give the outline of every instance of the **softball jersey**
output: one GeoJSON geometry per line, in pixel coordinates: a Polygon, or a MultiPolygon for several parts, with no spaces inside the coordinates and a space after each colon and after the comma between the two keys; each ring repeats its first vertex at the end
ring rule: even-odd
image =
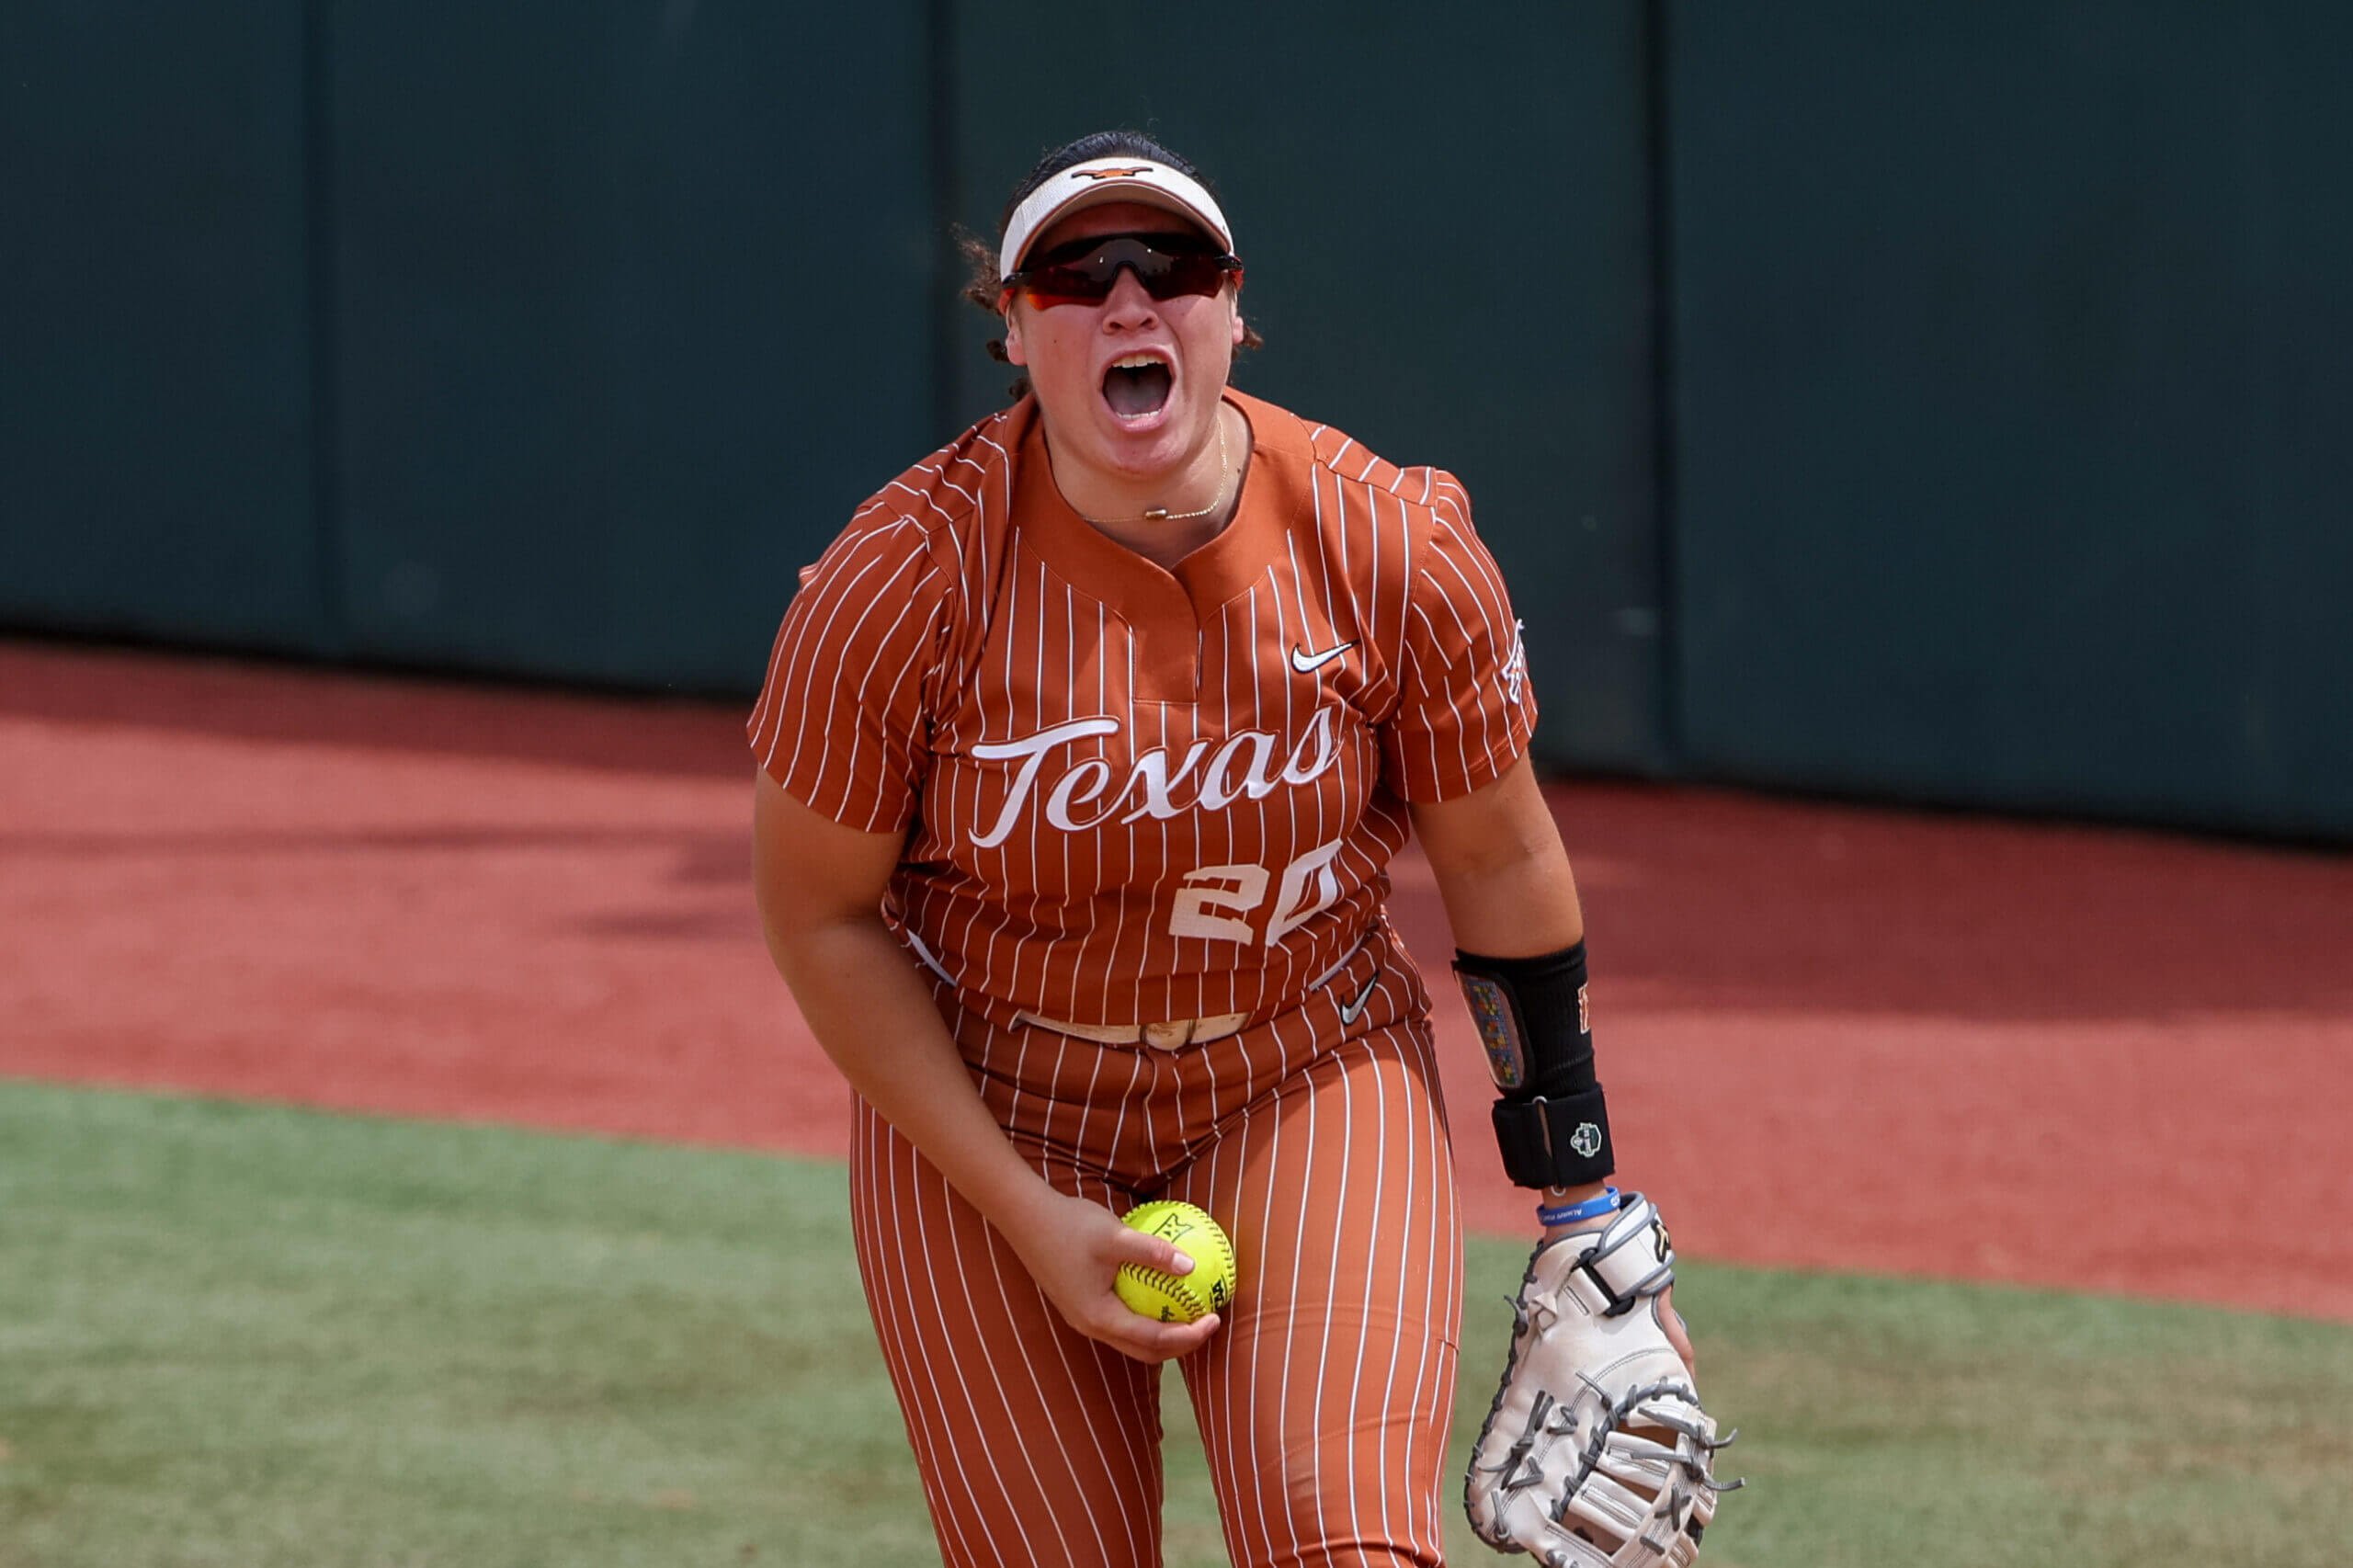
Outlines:
{"type": "MultiPolygon", "coordinates": [[[[1468,793],[1517,759],[1535,722],[1516,620],[1450,474],[1388,465],[1338,433],[1234,392],[1254,445],[1233,520],[1169,571],[1103,537],[1056,492],[1034,403],[986,420],[879,492],[809,572],[784,620],[749,733],[761,767],[793,797],[838,823],[906,838],[883,913],[932,978],[935,999],[991,1112],[1050,1183],[1115,1210],[1161,1196],[1199,1203],[1233,1238],[1242,1284],[1219,1334],[1179,1363],[1206,1447],[1228,1553],[1236,1564],[1433,1564],[1443,1551],[1440,1471],[1454,1389],[1461,1244],[1425,988],[1381,915],[1389,858],[1407,837],[1406,804],[1468,793]]],[[[1027,1277],[1011,1248],[902,1135],[861,1102],[852,1157],[853,1224],[862,1279],[948,1563],[1154,1568],[1161,1562],[1158,1373],[1074,1332],[1027,1277]]]]}
{"type": "Polygon", "coordinates": [[[1366,937],[1386,894],[1388,859],[1408,836],[1404,804],[1468,793],[1518,757],[1536,718],[1517,626],[1495,564],[1472,531],[1463,488],[1441,470],[1393,468],[1339,433],[1229,392],[1251,425],[1254,449],[1231,524],[1169,571],[1111,541],[1072,510],[1055,489],[1032,401],[986,420],[873,496],[810,572],[776,639],[767,683],[748,727],[760,765],[794,798],[847,826],[908,835],[885,910],[915,950],[966,997],[1058,1019],[1123,1024],[1284,1010],[1366,937]]]}

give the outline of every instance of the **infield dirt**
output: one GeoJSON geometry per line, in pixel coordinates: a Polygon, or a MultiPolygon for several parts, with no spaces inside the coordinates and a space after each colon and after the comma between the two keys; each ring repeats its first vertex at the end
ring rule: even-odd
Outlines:
{"type": "MultiPolygon", "coordinates": [[[[1597,1027],[1626,1175],[1661,1201],[1688,1256],[1733,1262],[1990,1279],[2165,1296],[2353,1321],[2353,1171],[2334,1128],[2353,1089],[2353,859],[2142,834],[1845,808],[1697,790],[1573,782],[1552,791],[1588,908],[1597,1027]]],[[[745,829],[750,767],[733,707],[581,698],[25,642],[0,645],[0,1074],[175,1088],[426,1117],[581,1128],[685,1142],[835,1154],[846,1145],[847,1097],[769,970],[749,903],[745,829]]],[[[1438,1021],[1471,1219],[1492,1231],[1522,1230],[1526,1200],[1500,1180],[1475,1110],[1490,1094],[1461,1005],[1441,984],[1438,1021]]],[[[1426,865],[1411,854],[1396,868],[1395,923],[1427,969],[1443,965],[1446,929],[1426,865]]]]}

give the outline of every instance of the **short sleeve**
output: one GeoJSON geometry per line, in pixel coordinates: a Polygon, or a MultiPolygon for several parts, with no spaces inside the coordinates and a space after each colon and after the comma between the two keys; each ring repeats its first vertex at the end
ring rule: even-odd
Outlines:
{"type": "Polygon", "coordinates": [[[926,678],[937,663],[943,598],[925,531],[909,519],[889,517],[876,524],[853,524],[803,575],[775,641],[765,685],[746,727],[758,766],[793,798],[835,822],[868,832],[903,831],[913,818],[927,765],[926,678]]]}
{"type": "Polygon", "coordinates": [[[1408,593],[1400,702],[1383,731],[1384,764],[1394,789],[1406,801],[1439,801],[1467,794],[1499,776],[1524,753],[1535,724],[1538,708],[1528,677],[1521,631],[1499,571],[1472,528],[1467,494],[1451,474],[1438,472],[1432,492],[1434,528],[1417,555],[1408,593]]]}

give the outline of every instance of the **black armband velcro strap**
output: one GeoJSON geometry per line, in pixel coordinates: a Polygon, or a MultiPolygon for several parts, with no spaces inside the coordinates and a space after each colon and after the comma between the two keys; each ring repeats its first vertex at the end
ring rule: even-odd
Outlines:
{"type": "Polygon", "coordinates": [[[1517,1185],[1527,1187],[1577,1187],[1603,1180],[1616,1169],[1603,1091],[1597,1084],[1589,1090],[1562,1097],[1538,1096],[1529,1100],[1498,1099],[1493,1107],[1493,1120],[1506,1176],[1517,1185]]]}
{"type": "Polygon", "coordinates": [[[1501,1096],[1493,1116],[1506,1173],[1517,1185],[1574,1187],[1600,1180],[1616,1170],[1602,1090],[1595,1073],[1587,997],[1586,948],[1582,941],[1567,949],[1533,958],[1500,959],[1458,951],[1454,966],[1501,1096]]]}

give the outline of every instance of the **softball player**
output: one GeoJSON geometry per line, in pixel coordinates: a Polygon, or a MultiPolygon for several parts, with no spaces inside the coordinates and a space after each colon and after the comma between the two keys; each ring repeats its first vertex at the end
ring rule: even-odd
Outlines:
{"type": "MultiPolygon", "coordinates": [[[[1159,1561],[1158,1364],[1181,1358],[1235,1563],[1437,1563],[1441,1471],[1454,1388],[1461,1244],[1425,985],[1382,915],[1389,859],[1418,831],[1469,965],[1581,957],[1581,918],[1568,865],[1523,753],[1536,717],[1512,608],[1450,474],[1389,465],[1340,433],[1230,389],[1243,272],[1224,215],[1189,165],[1143,137],[1113,131],[1051,154],[1013,199],[990,272],[1009,358],[1031,390],[876,493],[810,570],[783,622],[749,731],[757,763],[756,880],[769,947],[815,1035],[858,1096],[852,1196],[858,1261],[948,1563],[1156,1565],[1159,1561]],[[1163,1324],[1127,1310],[1111,1288],[1120,1263],[1185,1268],[1170,1244],[1122,1227],[1119,1213],[1151,1197],[1198,1203],[1233,1235],[1243,1285],[1226,1319],[1163,1324]]],[[[1563,1232],[1618,1211],[1602,1159],[1541,1171],[1563,1232]]],[[[1504,973],[1502,1001],[1540,1024],[1544,983],[1504,973]]],[[[1510,1012],[1489,1041],[1501,1062],[1524,1047],[1510,1012]]],[[[1596,1097],[1577,1125],[1607,1131],[1596,1097]]]]}

